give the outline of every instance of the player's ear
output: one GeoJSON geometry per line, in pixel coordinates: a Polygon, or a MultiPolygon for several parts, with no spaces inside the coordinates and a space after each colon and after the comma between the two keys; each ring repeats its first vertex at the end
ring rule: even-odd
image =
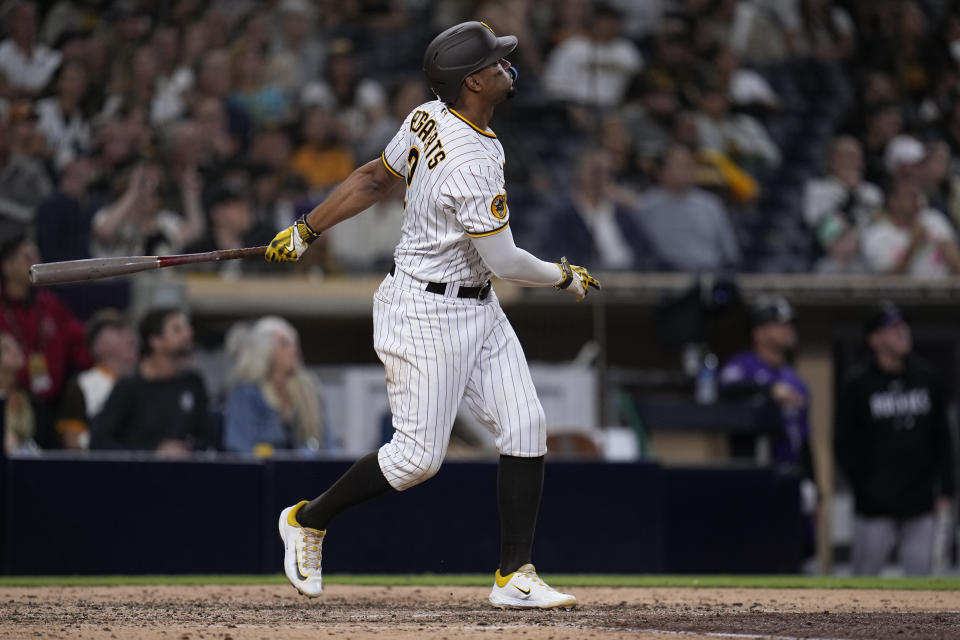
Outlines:
{"type": "Polygon", "coordinates": [[[474,92],[479,92],[482,87],[481,81],[477,78],[476,74],[471,74],[473,75],[468,76],[464,81],[465,86],[470,90],[474,92]]]}

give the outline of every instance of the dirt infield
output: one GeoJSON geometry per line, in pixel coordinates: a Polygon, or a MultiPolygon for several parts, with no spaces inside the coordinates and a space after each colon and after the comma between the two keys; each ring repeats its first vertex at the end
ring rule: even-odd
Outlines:
{"type": "Polygon", "coordinates": [[[399,639],[430,638],[456,640],[511,637],[526,640],[563,640],[575,638],[817,638],[821,639],[960,638],[960,591],[937,591],[600,588],[568,589],[579,597],[582,606],[572,611],[540,612],[497,611],[486,605],[487,588],[470,587],[372,587],[331,585],[320,599],[306,599],[287,586],[200,586],[0,588],[0,640],[12,638],[138,638],[176,640],[219,639],[223,640],[324,638],[399,639]]]}

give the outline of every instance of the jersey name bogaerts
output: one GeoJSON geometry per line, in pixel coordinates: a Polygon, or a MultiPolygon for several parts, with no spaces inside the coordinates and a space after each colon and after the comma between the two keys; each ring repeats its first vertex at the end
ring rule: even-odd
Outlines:
{"type": "Polygon", "coordinates": [[[439,99],[419,106],[410,113],[380,158],[391,173],[406,180],[405,207],[400,241],[394,253],[395,262],[401,270],[421,280],[472,285],[482,284],[489,278],[490,272],[472,245],[471,237],[481,237],[497,233],[505,229],[509,221],[503,170],[504,160],[503,148],[492,131],[480,129],[439,99]]]}

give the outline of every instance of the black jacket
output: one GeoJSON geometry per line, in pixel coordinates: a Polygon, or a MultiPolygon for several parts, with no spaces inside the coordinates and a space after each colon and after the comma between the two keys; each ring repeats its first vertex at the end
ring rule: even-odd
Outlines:
{"type": "Polygon", "coordinates": [[[929,364],[911,355],[902,373],[894,374],[885,373],[872,361],[853,367],[839,395],[835,425],[835,448],[837,460],[853,486],[856,513],[867,516],[909,517],[932,511],[935,497],[953,495],[952,446],[948,427],[945,397],[934,368],[929,364]]]}
{"type": "MultiPolygon", "coordinates": [[[[599,261],[598,251],[593,233],[579,212],[577,204],[568,196],[556,203],[549,209],[548,216],[550,228],[548,234],[544,234],[541,249],[545,255],[567,257],[572,264],[597,266],[599,261]]],[[[618,228],[634,256],[633,263],[627,268],[637,271],[649,271],[658,269],[652,246],[646,236],[634,221],[633,213],[620,205],[614,205],[614,217],[618,228]]]]}
{"type": "Polygon", "coordinates": [[[166,439],[182,440],[190,443],[194,449],[203,449],[213,444],[208,418],[208,399],[203,379],[195,371],[185,371],[169,379],[148,380],[139,372],[119,379],[112,390],[101,411],[93,420],[91,426],[91,449],[154,450],[166,439]]]}

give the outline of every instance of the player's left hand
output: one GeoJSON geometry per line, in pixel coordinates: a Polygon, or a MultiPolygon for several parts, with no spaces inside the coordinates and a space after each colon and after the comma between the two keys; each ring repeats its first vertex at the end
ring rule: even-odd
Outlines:
{"type": "Polygon", "coordinates": [[[569,264],[567,257],[562,257],[560,262],[556,263],[563,273],[562,279],[554,285],[556,289],[568,291],[576,297],[577,301],[581,301],[587,294],[591,286],[599,290],[601,287],[599,281],[589,274],[588,270],[583,267],[569,264]]]}
{"type": "Polygon", "coordinates": [[[291,226],[278,233],[269,245],[264,258],[269,262],[297,262],[306,251],[310,243],[320,236],[319,232],[315,232],[307,223],[304,215],[291,226]]]}

